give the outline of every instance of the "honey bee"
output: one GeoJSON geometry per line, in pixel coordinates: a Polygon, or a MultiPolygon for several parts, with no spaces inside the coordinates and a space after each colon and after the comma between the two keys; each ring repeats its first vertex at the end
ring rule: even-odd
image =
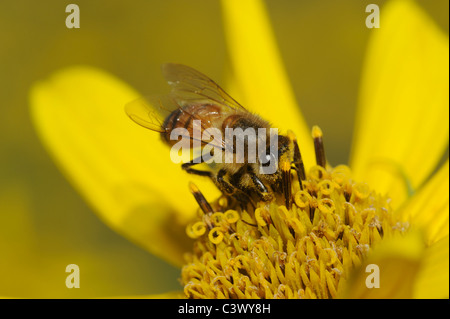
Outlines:
{"type": "Polygon", "coordinates": [[[271,125],[259,116],[248,111],[212,80],[203,74],[187,66],[178,64],[163,64],[162,69],[163,74],[171,88],[171,92],[167,95],[149,100],[141,99],[132,102],[125,107],[126,112],[133,121],[146,128],[160,133],[163,141],[171,147],[180,141],[171,138],[175,129],[186,129],[191,148],[195,141],[200,147],[201,156],[191,155],[190,160],[182,163],[181,168],[188,173],[210,178],[222,193],[242,203],[252,203],[256,200],[267,202],[275,199],[277,194],[285,197],[286,206],[291,206],[291,170],[296,170],[301,188],[305,175],[304,166],[295,136],[290,132],[285,135],[277,135],[276,148],[267,147],[266,142],[272,138],[270,131],[271,125]],[[259,152],[253,161],[248,160],[249,150],[239,160],[236,155],[237,143],[243,142],[245,146],[249,146],[249,137],[237,134],[231,139],[224,138],[230,128],[242,132],[249,128],[266,133],[254,140],[259,152]],[[231,150],[234,157],[232,162],[207,163],[214,155],[226,155],[227,150],[231,150]],[[276,168],[271,174],[261,173],[261,167],[265,167],[271,160],[275,161],[276,168]],[[206,145],[213,146],[206,155],[203,151],[206,145]],[[212,128],[221,133],[214,135],[208,133],[212,128]],[[205,169],[200,169],[200,164],[207,162],[205,169]]]}

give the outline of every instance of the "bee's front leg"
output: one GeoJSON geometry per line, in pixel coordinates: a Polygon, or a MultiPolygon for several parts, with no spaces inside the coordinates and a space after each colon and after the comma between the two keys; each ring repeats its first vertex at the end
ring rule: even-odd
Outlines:
{"type": "Polygon", "coordinates": [[[216,178],[216,185],[225,195],[234,197],[240,204],[242,208],[245,208],[246,203],[250,203],[254,209],[256,206],[249,194],[238,188],[226,181],[224,177],[229,173],[223,168],[218,171],[216,178]]]}
{"type": "Polygon", "coordinates": [[[256,189],[258,195],[261,199],[263,201],[268,202],[266,201],[270,201],[274,198],[273,195],[267,188],[261,180],[257,177],[255,173],[251,172],[247,172],[250,176],[256,189]]]}
{"type": "Polygon", "coordinates": [[[187,173],[192,174],[198,175],[200,176],[204,176],[212,178],[213,176],[212,172],[210,171],[205,171],[192,168],[192,166],[194,166],[200,164],[204,162],[203,157],[200,156],[200,157],[194,159],[188,162],[182,164],[181,168],[187,172],[187,173]]]}

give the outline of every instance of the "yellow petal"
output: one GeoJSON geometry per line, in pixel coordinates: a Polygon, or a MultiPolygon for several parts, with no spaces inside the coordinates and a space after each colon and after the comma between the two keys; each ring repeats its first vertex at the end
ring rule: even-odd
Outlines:
{"type": "Polygon", "coordinates": [[[402,219],[409,222],[411,226],[424,231],[426,242],[430,244],[439,240],[444,237],[449,235],[449,163],[448,159],[441,169],[434,175],[432,179],[425,184],[424,187],[417,192],[412,199],[407,202],[398,212],[402,219]]]}
{"type": "Polygon", "coordinates": [[[225,33],[230,54],[234,76],[236,83],[232,83],[234,88],[239,88],[240,95],[236,97],[247,109],[260,115],[271,122],[274,127],[285,130],[291,129],[296,133],[305,165],[310,166],[315,163],[313,146],[310,132],[299,109],[280,55],[264,3],[259,0],[223,0],[222,4],[224,17],[225,33]]]}
{"type": "Polygon", "coordinates": [[[344,290],[343,298],[360,299],[388,299],[413,298],[413,285],[419,271],[422,257],[424,252],[424,246],[422,238],[420,234],[416,232],[410,232],[405,236],[398,236],[383,240],[379,245],[375,247],[363,264],[354,271],[350,277],[344,290]],[[375,284],[377,279],[380,287],[371,287],[371,284],[375,284]],[[368,265],[377,265],[377,270],[368,265]],[[369,281],[369,287],[366,285],[369,281]]]}
{"type": "Polygon", "coordinates": [[[436,242],[426,249],[423,259],[422,265],[414,285],[414,298],[449,298],[449,238],[448,236],[436,242]]]}
{"type": "MultiPolygon", "coordinates": [[[[158,134],[141,128],[129,119],[124,112],[124,105],[139,96],[133,89],[111,75],[97,69],[81,66],[66,69],[56,73],[49,79],[34,85],[30,97],[32,117],[40,137],[68,178],[76,188],[88,201],[108,225],[156,254],[178,265],[182,262],[182,254],[191,244],[186,238],[184,226],[195,211],[197,205],[187,189],[189,177],[176,165],[170,161],[169,149],[162,144],[158,134]]],[[[205,186],[199,181],[199,187],[205,186]]]]}
{"type": "Polygon", "coordinates": [[[448,38],[414,2],[400,0],[389,2],[380,10],[381,22],[379,29],[373,29],[364,66],[357,117],[357,126],[354,132],[353,152],[351,158],[351,165],[356,178],[367,182],[381,192],[388,192],[393,199],[393,205],[397,207],[407,196],[410,188],[415,189],[426,179],[436,166],[448,145],[449,131],[449,55],[448,38]]]}

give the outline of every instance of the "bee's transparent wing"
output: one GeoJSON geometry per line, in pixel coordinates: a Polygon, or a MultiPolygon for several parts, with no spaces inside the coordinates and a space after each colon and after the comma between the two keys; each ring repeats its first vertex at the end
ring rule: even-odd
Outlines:
{"type": "Polygon", "coordinates": [[[200,72],[187,66],[179,64],[168,63],[162,66],[162,71],[164,76],[172,88],[171,95],[181,106],[195,104],[213,104],[223,106],[227,109],[223,111],[239,110],[244,111],[246,109],[230,96],[216,83],[208,77],[200,72]]]}
{"type": "MultiPolygon", "coordinates": [[[[178,110],[182,113],[186,113],[188,112],[175,101],[171,95],[161,95],[159,96],[152,96],[139,98],[125,105],[125,112],[134,122],[150,130],[161,133],[169,133],[169,129],[165,121],[170,114],[176,110],[178,110]]],[[[208,122],[203,121],[195,114],[188,114],[192,119],[190,129],[191,134],[183,135],[182,136],[193,141],[198,140],[201,146],[208,144],[218,149],[223,150],[225,145],[224,140],[216,136],[212,136],[207,129],[210,127],[208,122]],[[203,139],[196,139],[195,136],[199,136],[203,139]]]]}
{"type": "Polygon", "coordinates": [[[139,98],[125,105],[125,112],[134,122],[144,127],[154,131],[162,133],[167,131],[164,125],[165,119],[175,110],[180,108],[178,104],[171,98],[165,95],[153,96],[139,98]]]}

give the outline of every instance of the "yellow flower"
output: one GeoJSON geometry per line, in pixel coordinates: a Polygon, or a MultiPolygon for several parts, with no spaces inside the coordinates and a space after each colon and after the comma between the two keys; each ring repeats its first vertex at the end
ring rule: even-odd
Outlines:
{"type": "Polygon", "coordinates": [[[142,130],[125,116],[122,106],[140,96],[132,88],[105,72],[91,67],[81,66],[60,70],[49,79],[34,86],[30,96],[33,121],[45,145],[71,181],[109,226],[153,253],[178,266],[184,265],[181,277],[188,297],[259,297],[440,298],[449,296],[448,275],[449,164],[438,165],[448,145],[448,55],[448,39],[414,3],[407,1],[392,1],[382,8],[382,28],[373,31],[363,73],[350,167],[342,166],[322,168],[315,166],[314,149],[310,133],[297,105],[281,60],[264,6],[261,1],[223,0],[223,8],[226,33],[234,75],[229,91],[239,96],[241,104],[271,121],[275,126],[293,130],[298,140],[307,170],[306,191],[301,192],[299,183],[293,183],[294,204],[290,210],[277,202],[268,206],[260,203],[255,211],[242,211],[229,205],[223,198],[213,204],[223,210],[211,216],[196,216],[198,208],[189,196],[187,185],[192,179],[208,200],[220,195],[210,182],[180,172],[180,168],[169,160],[168,150],[154,133],[142,130]],[[367,288],[366,265],[377,265],[380,272],[380,288],[367,288]]]}

